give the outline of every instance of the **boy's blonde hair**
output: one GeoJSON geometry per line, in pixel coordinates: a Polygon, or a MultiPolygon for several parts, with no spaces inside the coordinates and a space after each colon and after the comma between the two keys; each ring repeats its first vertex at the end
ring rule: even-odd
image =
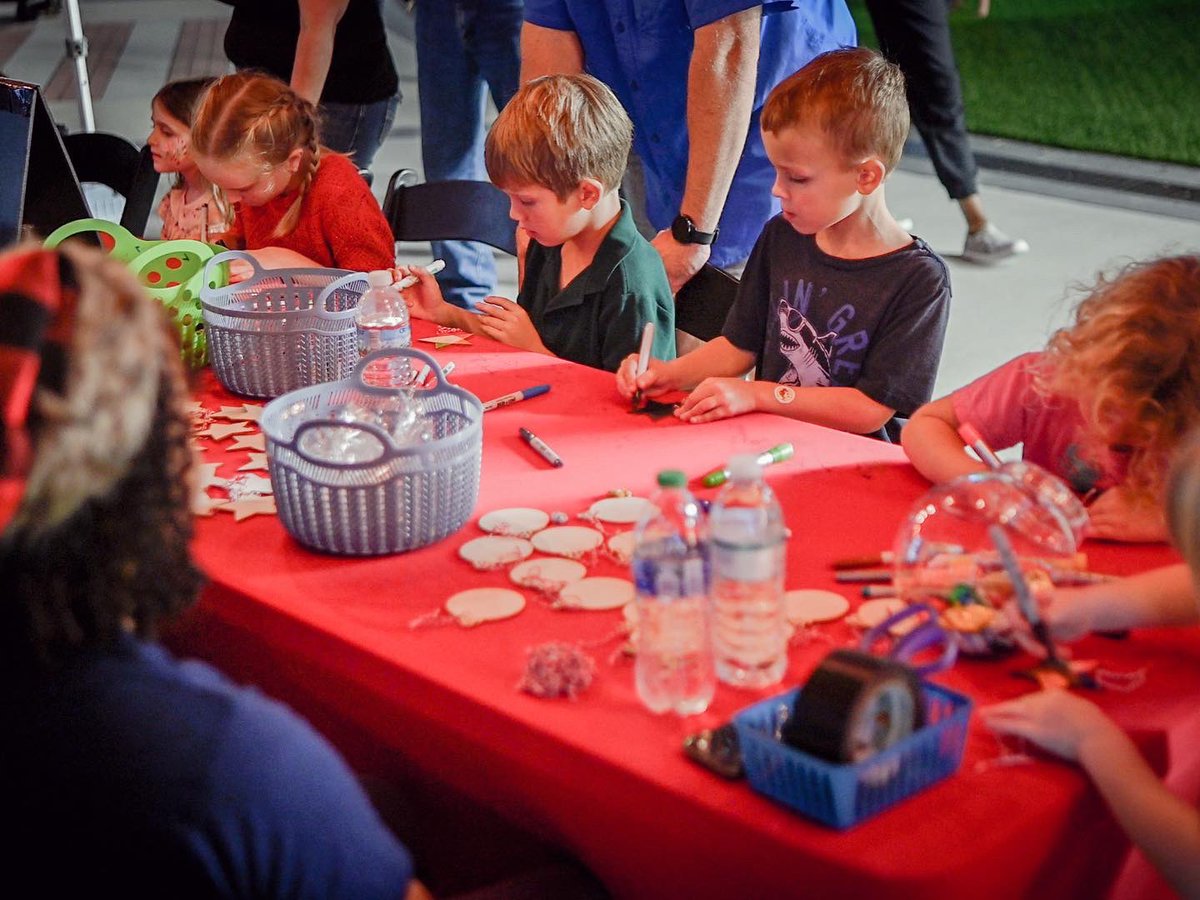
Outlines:
{"type": "Polygon", "coordinates": [[[632,123],[612,91],[596,78],[583,74],[555,74],[535,79],[522,86],[494,123],[485,142],[485,161],[490,180],[502,189],[530,185],[546,187],[562,202],[586,178],[593,178],[612,191],[621,184],[632,142],[632,123]]]}
{"type": "Polygon", "coordinates": [[[788,128],[805,125],[820,127],[849,165],[856,164],[870,157],[878,157],[890,173],[900,160],[910,123],[904,76],[899,68],[872,49],[860,47],[835,49],[817,56],[801,69],[777,85],[768,96],[761,115],[761,130],[776,135],[788,128]]]}
{"type": "Polygon", "coordinates": [[[1087,425],[1083,451],[1096,459],[1112,448],[1127,454],[1126,486],[1145,497],[1158,499],[1171,456],[1181,439],[1200,422],[1200,255],[1185,255],[1132,263],[1112,277],[1102,276],[1076,308],[1074,324],[1058,331],[1051,337],[1035,383],[1046,396],[1070,398],[1077,401],[1087,425]]]}
{"type": "MultiPolygon", "coordinates": [[[[297,224],[303,199],[317,171],[323,149],[319,141],[319,126],[315,107],[280,80],[258,72],[238,72],[216,80],[203,96],[192,121],[192,146],[196,153],[219,160],[245,159],[259,164],[264,172],[284,162],[294,150],[301,149],[303,157],[299,171],[301,179],[296,199],[274,229],[272,236],[281,237],[291,232],[297,224]]],[[[214,187],[214,194],[228,222],[232,222],[232,211],[219,188],[214,187]]]]}

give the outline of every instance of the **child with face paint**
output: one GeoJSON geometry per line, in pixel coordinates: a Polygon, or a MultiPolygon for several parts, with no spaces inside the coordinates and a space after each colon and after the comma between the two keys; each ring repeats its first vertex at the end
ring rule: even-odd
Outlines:
{"type": "Polygon", "coordinates": [[[162,239],[190,239],[205,242],[220,240],[226,229],[225,216],[214,199],[211,184],[200,171],[190,152],[192,116],[204,91],[214,82],[213,78],[199,78],[169,82],[152,99],[152,129],[147,141],[151,151],[155,171],[161,174],[175,174],[175,182],[160,204],[157,212],[162,224],[162,239]]]}

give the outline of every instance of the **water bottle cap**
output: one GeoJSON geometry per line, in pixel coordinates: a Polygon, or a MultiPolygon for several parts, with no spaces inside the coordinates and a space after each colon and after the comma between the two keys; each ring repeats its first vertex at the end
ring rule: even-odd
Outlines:
{"type": "Polygon", "coordinates": [[[375,270],[367,273],[367,281],[369,286],[373,288],[389,287],[393,282],[392,273],[387,270],[375,270]]]}
{"type": "Polygon", "coordinates": [[[755,455],[747,454],[739,454],[730,458],[728,466],[731,480],[755,480],[761,477],[762,468],[755,455]]]}
{"type": "Polygon", "coordinates": [[[687,481],[685,473],[679,470],[662,470],[657,477],[657,482],[660,487],[666,487],[675,488],[684,487],[687,481]]]}

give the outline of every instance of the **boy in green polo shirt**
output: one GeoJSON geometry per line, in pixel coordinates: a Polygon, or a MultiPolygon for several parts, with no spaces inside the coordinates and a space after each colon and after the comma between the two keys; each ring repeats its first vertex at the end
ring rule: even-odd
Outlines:
{"type": "Polygon", "coordinates": [[[626,355],[637,351],[644,325],[652,321],[656,327],[652,354],[663,361],[675,358],[674,303],[660,256],[637,230],[628,207],[617,194],[633,138],[630,120],[610,89],[588,75],[548,75],[525,84],[495,120],[485,143],[485,160],[490,179],[509,196],[520,243],[527,244],[520,269],[520,288],[516,302],[492,296],[471,311],[446,303],[435,279],[419,267],[402,267],[399,273],[416,275],[419,282],[405,292],[412,316],[494,338],[513,347],[552,355],[614,372],[626,355]]]}

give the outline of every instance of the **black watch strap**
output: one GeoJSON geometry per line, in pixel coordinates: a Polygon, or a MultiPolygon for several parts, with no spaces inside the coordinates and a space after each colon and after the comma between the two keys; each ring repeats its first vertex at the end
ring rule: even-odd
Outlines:
{"type": "Polygon", "coordinates": [[[680,214],[672,222],[671,231],[673,236],[678,242],[686,244],[710,245],[718,238],[719,228],[710,233],[697,230],[693,221],[688,215],[680,214]]]}

